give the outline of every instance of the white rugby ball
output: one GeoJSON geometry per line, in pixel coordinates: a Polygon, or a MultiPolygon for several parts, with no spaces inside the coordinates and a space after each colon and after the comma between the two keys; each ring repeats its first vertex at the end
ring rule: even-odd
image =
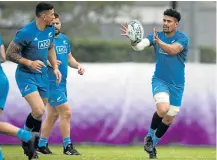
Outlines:
{"type": "Polygon", "coordinates": [[[135,41],[138,42],[142,40],[144,36],[144,30],[142,24],[137,20],[131,20],[128,24],[128,34],[129,38],[131,41],[135,41]]]}

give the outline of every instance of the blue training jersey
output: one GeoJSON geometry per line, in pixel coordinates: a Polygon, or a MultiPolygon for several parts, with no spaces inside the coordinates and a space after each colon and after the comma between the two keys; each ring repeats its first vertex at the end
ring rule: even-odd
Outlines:
{"type": "MultiPolygon", "coordinates": [[[[69,40],[67,36],[61,33],[56,37],[55,37],[54,41],[54,45],[57,58],[57,60],[61,61],[62,62],[60,66],[59,65],[59,69],[62,75],[62,82],[66,82],[66,80],[68,72],[68,54],[71,53],[70,41],[69,40]]],[[[53,81],[57,79],[56,78],[51,67],[50,68],[49,66],[48,71],[49,80],[53,81]]]]}
{"type": "Polygon", "coordinates": [[[154,77],[158,78],[164,81],[174,85],[180,86],[184,86],[185,82],[185,63],[187,55],[188,49],[188,39],[186,35],[182,32],[178,30],[177,30],[173,36],[171,37],[166,37],[165,33],[163,32],[158,32],[158,35],[159,39],[168,44],[178,43],[182,45],[184,49],[179,53],[175,55],[168,55],[168,53],[164,52],[153,40],[153,33],[152,33],[146,37],[150,40],[150,45],[153,45],[154,47],[155,52],[156,56],[156,65],[154,75],[154,77]]]}
{"type": "MultiPolygon", "coordinates": [[[[47,26],[43,31],[39,30],[36,24],[36,21],[34,20],[25,26],[20,30],[17,33],[13,41],[22,48],[21,55],[22,57],[33,61],[35,60],[39,60],[43,62],[47,66],[48,54],[48,50],[52,43],[55,35],[55,28],[52,24],[52,26],[47,26]]],[[[19,69],[24,70],[28,72],[35,73],[39,73],[38,71],[31,69],[31,68],[21,64],[19,64],[18,67],[19,69]]],[[[47,73],[47,67],[43,67],[41,69],[42,73],[47,73]]]]}
{"type": "MultiPolygon", "coordinates": [[[[2,55],[1,51],[1,47],[0,49],[0,69],[1,67],[2,56],[1,53],[2,55]]],[[[3,44],[2,37],[0,34],[0,48],[3,44]]]]}

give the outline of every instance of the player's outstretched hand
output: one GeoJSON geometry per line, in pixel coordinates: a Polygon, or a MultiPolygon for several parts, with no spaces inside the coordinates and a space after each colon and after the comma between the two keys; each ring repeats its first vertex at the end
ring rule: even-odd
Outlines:
{"type": "Polygon", "coordinates": [[[83,75],[85,71],[84,67],[82,65],[78,65],[78,74],[83,75]]]}
{"type": "Polygon", "coordinates": [[[158,34],[155,26],[153,30],[154,34],[154,42],[158,43],[159,41],[158,34]]]}
{"type": "Polygon", "coordinates": [[[39,60],[34,60],[36,61],[31,61],[29,66],[33,69],[41,73],[41,69],[42,67],[46,67],[44,63],[43,62],[39,60]]]}
{"type": "Polygon", "coordinates": [[[58,70],[60,69],[54,69],[54,74],[56,77],[56,84],[60,84],[62,77],[62,75],[60,71],[58,70]]]}
{"type": "Polygon", "coordinates": [[[127,36],[125,37],[129,38],[128,33],[128,24],[126,23],[125,25],[121,24],[121,28],[120,29],[123,33],[122,32],[121,36],[127,36]]]}

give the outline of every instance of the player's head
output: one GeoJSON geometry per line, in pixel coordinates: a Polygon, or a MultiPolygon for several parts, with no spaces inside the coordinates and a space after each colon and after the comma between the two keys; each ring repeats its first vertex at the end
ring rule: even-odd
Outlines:
{"type": "Polygon", "coordinates": [[[60,18],[59,14],[55,12],[54,14],[55,18],[53,21],[53,23],[55,27],[55,33],[56,37],[60,32],[61,26],[60,18]]]}
{"type": "Polygon", "coordinates": [[[165,9],[163,16],[164,14],[163,19],[163,32],[168,33],[174,32],[177,29],[179,21],[181,20],[181,16],[179,12],[173,9],[167,9],[166,11],[165,9]]]}
{"type": "Polygon", "coordinates": [[[51,25],[54,18],[55,18],[54,15],[54,6],[52,4],[43,2],[41,2],[37,4],[35,14],[36,12],[36,17],[40,18],[45,21],[47,25],[51,25]]]}

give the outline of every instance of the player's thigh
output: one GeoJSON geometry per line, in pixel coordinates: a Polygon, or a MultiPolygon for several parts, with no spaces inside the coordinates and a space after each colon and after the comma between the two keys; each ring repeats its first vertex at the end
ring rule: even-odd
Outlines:
{"type": "Polygon", "coordinates": [[[64,103],[57,106],[56,105],[56,109],[60,116],[64,116],[66,118],[70,118],[72,113],[71,109],[68,102],[66,102],[64,103]]]}
{"type": "Polygon", "coordinates": [[[0,73],[0,109],[3,110],[4,110],[5,105],[7,98],[9,90],[9,83],[7,78],[5,74],[4,73],[0,73]]]}
{"type": "Polygon", "coordinates": [[[17,68],[16,74],[15,76],[17,85],[23,97],[24,97],[29,94],[33,92],[38,91],[37,86],[36,80],[35,79],[35,75],[30,73],[23,72],[18,69],[17,68]]]}
{"type": "Polygon", "coordinates": [[[68,102],[65,92],[65,90],[63,89],[54,89],[56,88],[50,90],[49,100],[48,98],[48,103],[49,103],[51,107],[56,108],[61,105],[66,103],[67,102],[68,102]]]}
{"type": "Polygon", "coordinates": [[[36,116],[42,116],[44,114],[45,108],[43,101],[39,94],[40,93],[36,91],[34,92],[33,92],[29,94],[24,97],[26,101],[27,101],[30,106],[31,107],[33,116],[35,115],[36,116]]]}
{"type": "Polygon", "coordinates": [[[49,104],[50,103],[52,107],[56,108],[56,109],[60,116],[63,115],[67,117],[70,117],[71,115],[71,109],[68,102],[66,93],[66,89],[64,88],[60,90],[58,90],[55,92],[51,92],[51,96],[50,100],[49,104]]]}
{"type": "Polygon", "coordinates": [[[152,80],[152,91],[155,102],[156,103],[157,111],[162,112],[162,114],[164,114],[169,110],[170,100],[169,100],[170,98],[169,89],[167,85],[165,83],[158,79],[154,78],[152,80]]]}
{"type": "Polygon", "coordinates": [[[57,112],[56,108],[50,106],[50,104],[48,103],[46,108],[47,114],[46,118],[50,119],[48,120],[56,121],[58,119],[59,115],[58,110],[57,112]]]}
{"type": "Polygon", "coordinates": [[[46,106],[47,103],[46,99],[48,99],[49,95],[49,80],[47,74],[38,74],[36,80],[37,78],[38,90],[40,95],[45,101],[44,100],[46,106]]]}
{"type": "Polygon", "coordinates": [[[152,78],[152,93],[154,97],[157,93],[164,92],[169,94],[169,88],[166,83],[156,78],[152,78]]]}
{"type": "Polygon", "coordinates": [[[48,105],[48,98],[42,98],[43,103],[45,107],[48,105]]]}
{"type": "Polygon", "coordinates": [[[181,107],[183,95],[184,89],[184,87],[180,87],[172,85],[169,86],[170,94],[170,105],[174,106],[181,107]]]}

